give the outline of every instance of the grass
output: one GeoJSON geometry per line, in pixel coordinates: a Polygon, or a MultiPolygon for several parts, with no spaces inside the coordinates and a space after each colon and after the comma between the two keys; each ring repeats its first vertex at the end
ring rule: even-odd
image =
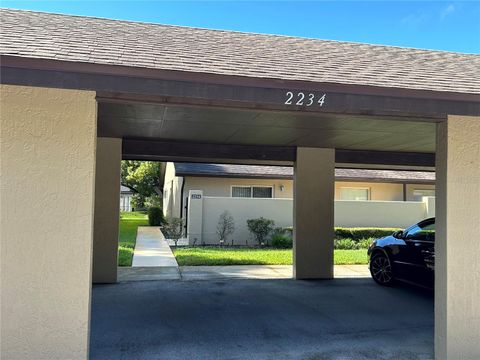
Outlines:
{"type": "Polygon", "coordinates": [[[148,226],[148,219],[146,213],[142,212],[122,212],[120,216],[119,246],[118,266],[131,266],[132,262],[133,253],[135,245],[138,226],[148,226]]]}
{"type": "MultiPolygon", "coordinates": [[[[256,249],[240,248],[230,249],[210,247],[187,247],[181,248],[173,249],[177,261],[180,266],[199,266],[203,265],[207,266],[230,265],[292,265],[292,249],[256,249]]],[[[367,264],[368,260],[365,248],[360,250],[334,250],[334,261],[336,265],[345,264],[367,264]]]]}

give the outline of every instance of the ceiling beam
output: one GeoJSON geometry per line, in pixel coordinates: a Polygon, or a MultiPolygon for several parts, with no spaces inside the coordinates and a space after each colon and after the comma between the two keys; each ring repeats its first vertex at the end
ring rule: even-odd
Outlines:
{"type": "MultiPolygon", "coordinates": [[[[296,148],[285,146],[237,145],[215,144],[209,144],[133,139],[123,139],[123,159],[138,160],[203,162],[219,162],[260,164],[289,165],[293,164],[296,158],[296,148]]],[[[394,152],[335,149],[335,163],[367,165],[379,165],[385,168],[402,166],[411,167],[435,167],[435,153],[394,152]]]]}

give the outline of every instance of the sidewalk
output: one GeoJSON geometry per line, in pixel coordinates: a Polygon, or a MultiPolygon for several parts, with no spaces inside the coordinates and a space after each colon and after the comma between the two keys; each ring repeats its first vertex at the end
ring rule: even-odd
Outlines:
{"type": "MultiPolygon", "coordinates": [[[[209,280],[233,278],[240,279],[290,279],[293,275],[293,270],[291,265],[234,265],[230,266],[199,266],[167,267],[152,267],[118,268],[119,281],[169,280],[209,280]]],[[[367,265],[335,265],[334,270],[334,274],[335,278],[368,278],[370,275],[367,265]]]]}
{"type": "Polygon", "coordinates": [[[158,227],[140,226],[142,227],[138,227],[136,243],[132,263],[132,267],[178,267],[176,260],[164,236],[158,227]]]}

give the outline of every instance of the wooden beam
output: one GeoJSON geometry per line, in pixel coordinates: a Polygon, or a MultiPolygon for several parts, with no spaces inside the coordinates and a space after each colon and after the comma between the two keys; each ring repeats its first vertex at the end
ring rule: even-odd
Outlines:
{"type": "MultiPolygon", "coordinates": [[[[208,144],[132,139],[123,139],[123,159],[170,161],[190,161],[211,162],[215,159],[221,161],[222,159],[252,161],[252,162],[261,161],[265,163],[285,164],[292,163],[296,160],[296,147],[244,145],[208,144]]],[[[428,153],[394,152],[351,150],[336,149],[335,158],[336,163],[351,164],[363,164],[399,166],[435,167],[435,155],[428,153]]]]}

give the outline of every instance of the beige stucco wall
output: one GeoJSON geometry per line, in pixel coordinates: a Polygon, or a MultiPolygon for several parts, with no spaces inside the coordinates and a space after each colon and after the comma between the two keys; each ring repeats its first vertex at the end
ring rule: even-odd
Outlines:
{"type": "Polygon", "coordinates": [[[293,199],[257,199],[241,198],[219,197],[207,197],[203,196],[203,207],[195,212],[190,212],[189,219],[202,218],[202,228],[201,237],[203,242],[207,244],[218,244],[219,240],[216,231],[220,214],[226,210],[233,216],[235,223],[235,230],[228,240],[229,245],[233,239],[235,245],[240,245],[255,244],[246,224],[247,220],[262,217],[273,219],[277,227],[288,227],[293,225],[293,199]]]}
{"type": "Polygon", "coordinates": [[[0,111],[1,116],[0,151],[1,155],[0,182],[1,292],[1,359],[87,359],[88,347],[92,253],[93,200],[96,127],[96,104],[94,92],[0,85],[0,111]]]}
{"type": "MultiPolygon", "coordinates": [[[[184,199],[184,204],[190,190],[202,190],[204,196],[225,197],[231,197],[231,186],[236,185],[248,185],[269,186],[273,186],[273,194],[274,198],[291,198],[293,194],[293,181],[289,180],[252,179],[225,178],[203,177],[185,177],[185,184],[183,193],[184,199]],[[280,191],[280,185],[284,185],[284,191],[280,191]]],[[[181,183],[182,179],[177,177],[180,183],[177,187],[176,197],[176,201],[180,203],[181,183]]]]}
{"type": "MultiPolygon", "coordinates": [[[[195,209],[189,209],[189,219],[196,221],[202,218],[202,223],[194,228],[202,227],[195,233],[200,233],[200,237],[205,244],[218,244],[216,229],[220,214],[227,209],[235,220],[235,231],[228,241],[234,240],[234,244],[241,245],[254,244],[246,224],[246,219],[265,217],[275,221],[276,226],[289,227],[293,225],[293,199],[259,199],[220,197],[202,197],[202,206],[195,209]]],[[[334,205],[334,224],[338,227],[371,227],[404,228],[430,216],[427,212],[426,202],[412,202],[394,201],[390,202],[378,201],[349,201],[335,200],[334,205]]],[[[319,219],[321,215],[309,215],[313,219],[319,219]]]]}
{"type": "Polygon", "coordinates": [[[437,126],[437,152],[436,156],[437,176],[436,221],[435,307],[435,359],[480,359],[480,242],[479,238],[480,228],[480,117],[449,116],[447,121],[437,126]]]}
{"type": "Polygon", "coordinates": [[[226,178],[202,177],[187,177],[186,180],[185,189],[202,189],[204,193],[204,196],[208,196],[227,197],[231,196],[231,187],[235,185],[264,186],[273,186],[273,198],[293,198],[293,180],[270,179],[226,178]],[[282,184],[284,187],[284,191],[279,190],[282,184]]]}
{"type": "MultiPolygon", "coordinates": [[[[181,203],[181,189],[184,178],[175,176],[175,169],[173,163],[169,162],[166,166],[164,182],[163,193],[163,212],[166,217],[180,217],[182,204],[181,203]]],[[[183,194],[188,195],[188,191],[183,194]]]]}
{"type": "Polygon", "coordinates": [[[374,227],[397,228],[405,228],[428,217],[426,203],[422,202],[386,201],[349,201],[339,200],[335,202],[335,226],[346,227],[374,227]]]}

